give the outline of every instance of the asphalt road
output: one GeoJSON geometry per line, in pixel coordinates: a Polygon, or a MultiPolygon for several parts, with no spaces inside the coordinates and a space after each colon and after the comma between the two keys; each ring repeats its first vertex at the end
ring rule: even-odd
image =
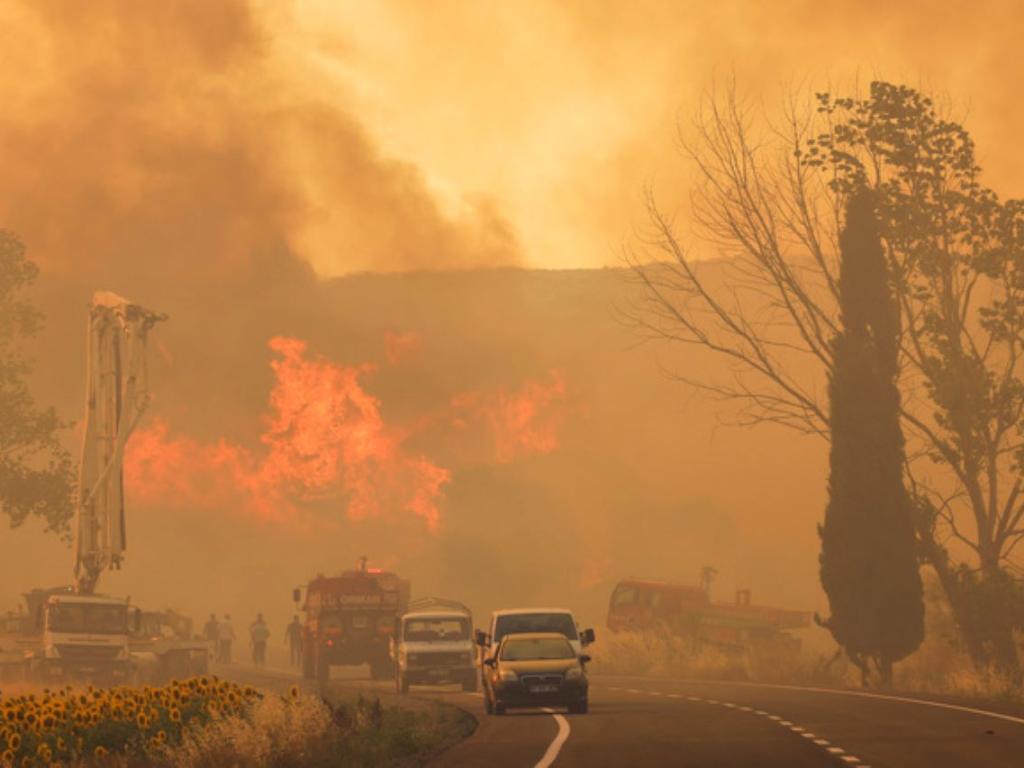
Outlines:
{"type": "MultiPolygon", "coordinates": [[[[460,706],[476,716],[480,724],[472,736],[447,750],[430,764],[439,768],[457,766],[526,767],[666,766],[694,768],[788,768],[854,766],[881,768],[1017,768],[1024,766],[1024,717],[966,708],[957,705],[814,689],[732,683],[674,682],[635,678],[596,677],[591,679],[590,714],[582,715],[515,709],[505,716],[486,716],[481,697],[451,688],[413,687],[410,699],[433,699],[460,706]]],[[[372,690],[393,701],[393,686],[356,679],[332,680],[331,686],[372,690]]]]}

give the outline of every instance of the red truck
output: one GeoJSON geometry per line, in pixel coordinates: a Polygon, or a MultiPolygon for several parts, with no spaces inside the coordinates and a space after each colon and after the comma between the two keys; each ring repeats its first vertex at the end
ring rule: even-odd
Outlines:
{"type": "MultiPolygon", "coordinates": [[[[407,609],[411,585],[394,573],[367,567],[366,558],[362,558],[358,568],[335,576],[319,575],[308,583],[301,609],[305,614],[303,637],[303,677],[323,683],[327,681],[331,666],[369,664],[372,679],[385,679],[394,676],[393,662],[390,656],[390,645],[398,617],[407,609]]],[[[302,589],[297,587],[292,595],[297,603],[302,602],[302,589]]]]}
{"type": "Polygon", "coordinates": [[[629,579],[621,581],[615,588],[610,601],[607,625],[611,631],[643,631],[664,629],[692,640],[695,645],[711,645],[726,651],[769,650],[787,653],[799,650],[800,642],[788,632],[810,626],[812,613],[751,604],[749,589],[737,591],[735,603],[711,602],[707,588],[652,579],[629,579]]]}

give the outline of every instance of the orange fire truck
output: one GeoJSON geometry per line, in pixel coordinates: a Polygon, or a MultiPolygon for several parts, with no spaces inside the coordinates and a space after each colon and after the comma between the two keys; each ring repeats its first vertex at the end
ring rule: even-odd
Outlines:
{"type": "MultiPolygon", "coordinates": [[[[410,583],[393,573],[368,567],[364,556],[356,570],[347,571],[337,576],[318,575],[305,587],[305,600],[301,607],[305,614],[303,637],[303,677],[325,683],[331,666],[369,664],[372,679],[393,678],[394,670],[389,650],[397,619],[405,610],[410,597],[410,583]]],[[[297,587],[292,595],[297,604],[302,602],[302,589],[297,587]]]]}
{"type": "Polygon", "coordinates": [[[734,603],[711,602],[707,586],[700,587],[652,579],[631,579],[618,582],[611,596],[607,625],[611,631],[643,631],[662,628],[692,640],[695,646],[710,645],[728,652],[762,651],[789,652],[799,650],[800,641],[787,631],[811,626],[811,612],[752,605],[750,590],[738,590],[734,603]]]}

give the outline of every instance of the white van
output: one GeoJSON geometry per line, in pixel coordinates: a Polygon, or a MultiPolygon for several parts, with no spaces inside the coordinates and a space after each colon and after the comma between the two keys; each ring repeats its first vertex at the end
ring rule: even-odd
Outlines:
{"type": "Polygon", "coordinates": [[[492,658],[497,651],[503,637],[510,634],[548,632],[557,632],[563,634],[570,642],[577,656],[581,655],[583,647],[594,642],[595,634],[593,629],[581,630],[571,610],[557,608],[521,608],[495,611],[492,615],[489,632],[475,631],[475,642],[481,649],[481,659],[492,658]]]}

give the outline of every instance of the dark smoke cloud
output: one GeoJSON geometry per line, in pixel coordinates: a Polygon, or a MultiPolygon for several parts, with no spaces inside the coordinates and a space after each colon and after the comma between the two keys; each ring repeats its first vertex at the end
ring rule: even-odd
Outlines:
{"type": "Polygon", "coordinates": [[[263,268],[256,255],[277,251],[315,262],[318,250],[329,249],[345,271],[452,267],[516,262],[516,247],[509,229],[494,208],[483,202],[469,221],[453,222],[440,213],[415,167],[381,157],[355,117],[342,109],[343,93],[308,98],[286,85],[270,56],[267,40],[274,30],[262,26],[246,2],[192,0],[163,4],[110,0],[86,3],[52,1],[16,4],[0,63],[0,87],[9,95],[0,124],[0,166],[4,167],[0,221],[20,234],[37,260],[51,273],[90,272],[95,281],[113,281],[134,293],[167,283],[180,287],[199,277],[228,285],[242,273],[263,268]]]}

